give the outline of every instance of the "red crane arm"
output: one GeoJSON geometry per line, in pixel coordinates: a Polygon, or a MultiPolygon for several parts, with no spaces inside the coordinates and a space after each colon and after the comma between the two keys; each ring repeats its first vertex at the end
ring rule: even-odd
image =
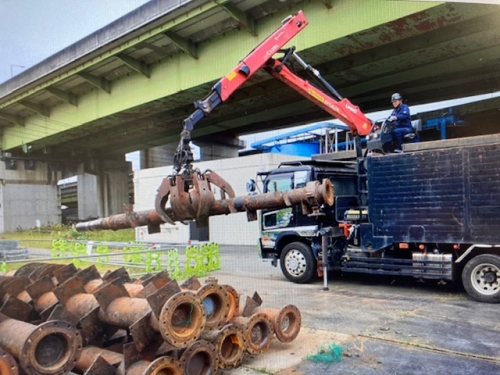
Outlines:
{"type": "Polygon", "coordinates": [[[371,122],[357,106],[353,104],[347,99],[336,100],[311,84],[307,81],[297,76],[285,65],[281,61],[273,59],[269,59],[264,69],[274,77],[284,83],[333,116],[344,122],[349,127],[353,134],[362,136],[367,135],[370,131],[372,126],[371,122]]]}
{"type": "Polygon", "coordinates": [[[226,76],[222,78],[212,87],[211,91],[207,97],[194,103],[196,110],[191,116],[184,120],[184,129],[189,132],[193,129],[194,125],[202,119],[208,114],[217,106],[228,99],[228,97],[242,85],[257,71],[265,65],[267,61],[307,25],[308,21],[302,11],[299,12],[286,18],[282,22],[282,26],[256,47],[232,70],[226,76]]]}

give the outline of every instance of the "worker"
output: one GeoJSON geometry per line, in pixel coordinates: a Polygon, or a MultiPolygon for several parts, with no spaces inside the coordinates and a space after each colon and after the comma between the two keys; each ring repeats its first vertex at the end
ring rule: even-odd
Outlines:
{"type": "Polygon", "coordinates": [[[403,97],[398,93],[394,93],[391,98],[392,104],[394,108],[388,120],[394,124],[394,129],[392,133],[392,140],[394,152],[402,152],[402,147],[403,139],[404,135],[414,132],[411,122],[410,113],[409,107],[403,103],[403,97]]]}

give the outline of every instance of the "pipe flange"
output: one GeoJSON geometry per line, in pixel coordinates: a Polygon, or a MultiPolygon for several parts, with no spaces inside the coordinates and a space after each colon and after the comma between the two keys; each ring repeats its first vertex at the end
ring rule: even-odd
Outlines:
{"type": "Polygon", "coordinates": [[[296,338],[300,331],[301,327],[301,314],[298,308],[294,305],[286,305],[281,308],[274,318],[273,324],[274,322],[275,334],[280,342],[287,343],[292,341],[296,338]]]}
{"type": "Polygon", "coordinates": [[[230,285],[223,285],[223,286],[228,294],[230,305],[228,313],[227,322],[228,322],[232,321],[234,317],[236,317],[239,313],[239,308],[240,298],[239,294],[235,288],[230,285]]]}
{"type": "Polygon", "coordinates": [[[247,342],[247,346],[246,350],[251,354],[260,354],[270,347],[274,333],[274,325],[268,315],[262,312],[258,312],[247,318],[243,317],[238,317],[233,321],[245,325],[245,337],[247,342]]]}
{"type": "Polygon", "coordinates": [[[219,364],[218,356],[214,344],[204,339],[200,339],[191,344],[184,350],[179,359],[185,374],[215,374],[219,364]]]}
{"type": "Polygon", "coordinates": [[[245,337],[245,326],[237,323],[232,323],[225,326],[220,330],[216,344],[216,350],[218,355],[220,368],[235,368],[239,366],[243,360],[247,346],[247,341],[245,337]]]}
{"type": "Polygon", "coordinates": [[[70,371],[74,366],[81,353],[82,347],[82,339],[80,333],[71,325],[63,321],[49,321],[36,326],[24,343],[19,356],[20,365],[28,374],[33,375],[63,374],[70,371]]]}
{"type": "Polygon", "coordinates": [[[186,373],[183,371],[182,364],[178,360],[172,357],[163,356],[156,359],[152,362],[147,367],[142,374],[145,375],[161,375],[165,374],[174,375],[183,375],[186,373]]]}
{"type": "Polygon", "coordinates": [[[160,332],[165,341],[177,348],[182,348],[197,340],[205,327],[206,321],[205,313],[201,298],[191,291],[186,291],[177,293],[168,299],[161,309],[159,320],[159,326],[160,332]]]}
{"type": "Polygon", "coordinates": [[[18,375],[18,367],[16,362],[13,356],[8,353],[1,348],[0,349],[0,374],[4,375],[18,375]]]}
{"type": "Polygon", "coordinates": [[[230,298],[224,286],[217,284],[210,283],[197,290],[196,294],[201,298],[206,316],[206,324],[205,329],[209,330],[222,328],[226,324],[231,306],[230,298]]]}

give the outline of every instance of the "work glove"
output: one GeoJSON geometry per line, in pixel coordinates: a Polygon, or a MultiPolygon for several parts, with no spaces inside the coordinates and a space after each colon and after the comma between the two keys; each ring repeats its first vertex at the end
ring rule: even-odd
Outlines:
{"type": "Polygon", "coordinates": [[[392,122],[397,121],[397,117],[395,116],[390,116],[388,120],[392,122]]]}

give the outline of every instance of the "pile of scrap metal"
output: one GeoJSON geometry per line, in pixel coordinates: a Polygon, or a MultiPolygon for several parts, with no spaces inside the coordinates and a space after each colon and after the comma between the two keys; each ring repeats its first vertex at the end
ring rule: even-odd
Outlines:
{"type": "Polygon", "coordinates": [[[220,285],[214,278],[207,278],[203,285],[194,277],[180,285],[165,272],[150,274],[139,279],[132,279],[123,268],[101,275],[93,265],[80,271],[72,264],[28,263],[10,275],[0,277],[0,375],[26,374],[31,375],[63,374],[71,371],[78,374],[99,375],[117,374],[124,375],[191,375],[215,374],[218,370],[238,367],[244,359],[246,353],[257,354],[268,350],[275,336],[280,342],[290,342],[296,338],[301,328],[301,314],[295,305],[286,305],[278,309],[262,307],[262,301],[257,293],[240,305],[240,296],[231,285],[220,285]]]}

